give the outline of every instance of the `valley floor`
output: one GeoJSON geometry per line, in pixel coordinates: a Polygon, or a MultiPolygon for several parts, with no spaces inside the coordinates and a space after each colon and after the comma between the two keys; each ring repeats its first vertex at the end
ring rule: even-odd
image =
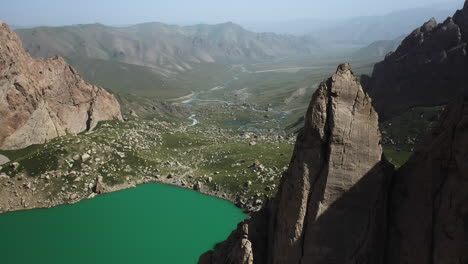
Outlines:
{"type": "MultiPolygon", "coordinates": [[[[66,203],[74,203],[101,194],[133,187],[137,185],[152,182],[164,183],[197,190],[203,193],[231,201],[246,211],[257,211],[264,201],[275,194],[281,177],[290,161],[297,131],[302,127],[304,115],[311,97],[320,82],[335,69],[329,65],[320,67],[287,62],[283,63],[250,65],[233,65],[224,70],[223,81],[204,82],[206,89],[195,90],[182,97],[164,102],[138,96],[117,94],[126,113],[126,122],[103,122],[89,134],[70,135],[52,140],[44,144],[13,151],[0,151],[4,161],[12,160],[0,167],[0,212],[50,207],[66,203]],[[296,70],[284,71],[285,65],[296,70]]],[[[386,154],[398,167],[405,162],[418,140],[425,133],[418,132],[435,119],[438,109],[415,109],[400,117],[381,124],[386,154]]],[[[356,65],[355,70],[367,74],[372,64],[364,62],[356,65]]]]}

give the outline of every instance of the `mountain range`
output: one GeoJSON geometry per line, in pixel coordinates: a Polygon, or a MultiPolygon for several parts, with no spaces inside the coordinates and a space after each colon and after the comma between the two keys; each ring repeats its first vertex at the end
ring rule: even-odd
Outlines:
{"type": "Polygon", "coordinates": [[[414,29],[432,17],[438,20],[443,20],[452,15],[456,9],[454,6],[453,9],[449,8],[436,9],[434,8],[424,8],[410,9],[393,12],[379,16],[369,16],[353,18],[325,25],[307,34],[326,43],[342,43],[360,45],[367,45],[375,41],[382,40],[391,40],[408,34],[414,29]]]}
{"type": "Polygon", "coordinates": [[[384,40],[391,40],[410,33],[414,29],[432,17],[440,21],[444,20],[451,15],[460,5],[460,1],[442,3],[440,4],[427,4],[423,7],[399,10],[380,15],[362,16],[340,19],[305,19],[292,21],[270,22],[241,23],[243,26],[256,32],[272,32],[284,34],[307,35],[317,40],[320,44],[324,45],[336,44],[359,45],[361,46],[370,44],[375,41],[384,40]]]}
{"type": "Polygon", "coordinates": [[[159,23],[147,23],[124,27],[114,27],[97,24],[81,25],[58,27],[41,27],[30,29],[20,29],[16,31],[24,43],[25,49],[35,57],[47,57],[58,55],[68,58],[79,57],[86,57],[95,59],[110,60],[152,68],[156,72],[166,76],[170,74],[190,70],[194,65],[202,63],[252,61],[269,59],[287,56],[306,55],[316,52],[317,45],[312,38],[270,33],[254,33],[246,30],[238,25],[229,22],[224,24],[212,25],[197,25],[184,27],[159,23]]]}

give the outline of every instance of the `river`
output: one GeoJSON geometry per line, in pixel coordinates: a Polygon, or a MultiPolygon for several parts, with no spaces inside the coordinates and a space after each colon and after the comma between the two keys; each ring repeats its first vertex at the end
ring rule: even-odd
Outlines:
{"type": "Polygon", "coordinates": [[[215,244],[226,239],[230,233],[246,216],[231,203],[193,191],[162,184],[146,184],[135,188],[104,195],[72,205],[65,205],[49,209],[40,209],[16,212],[0,215],[0,243],[2,263],[15,264],[33,263],[38,264],[81,264],[85,263],[120,264],[136,263],[140,264],[168,263],[175,264],[196,263],[202,253],[213,248],[215,244]]]}
{"type": "MultiPolygon", "coordinates": [[[[256,71],[256,72],[248,70],[244,65],[233,65],[232,68],[239,67],[242,73],[235,73],[232,78],[228,80],[221,86],[217,86],[207,90],[195,93],[193,92],[186,96],[174,100],[179,100],[184,99],[181,103],[186,105],[191,108],[194,103],[220,103],[225,104],[232,105],[235,103],[228,101],[224,100],[212,99],[209,100],[205,99],[200,99],[199,96],[205,93],[209,93],[215,91],[228,88],[234,81],[240,80],[241,74],[252,74],[273,71],[275,70],[260,71],[256,71]]],[[[274,113],[278,114],[278,117],[268,120],[258,121],[252,120],[236,121],[226,122],[226,125],[232,125],[239,126],[239,130],[258,130],[257,128],[252,126],[253,125],[265,124],[272,122],[277,122],[277,129],[281,128],[279,122],[289,117],[289,113],[285,111],[281,111],[270,109],[270,111],[256,109],[252,108],[251,110],[255,112],[270,113],[274,113]]],[[[191,127],[200,124],[200,121],[195,117],[197,116],[195,112],[192,112],[188,119],[192,122],[187,126],[191,127]]],[[[297,67],[299,68],[292,68],[295,69],[315,68],[317,67],[297,67]]],[[[275,69],[278,70],[285,70],[283,69],[275,69]]]]}

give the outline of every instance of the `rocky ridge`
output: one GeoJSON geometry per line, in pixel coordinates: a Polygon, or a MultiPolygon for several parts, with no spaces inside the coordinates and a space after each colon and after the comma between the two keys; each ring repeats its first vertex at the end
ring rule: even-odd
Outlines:
{"type": "Polygon", "coordinates": [[[2,128],[0,132],[0,149],[18,149],[34,144],[43,143],[53,138],[70,133],[75,134],[83,131],[93,129],[100,120],[121,120],[120,106],[116,99],[103,89],[91,85],[82,80],[75,70],[60,57],[55,57],[48,59],[33,59],[28,53],[23,50],[21,42],[17,35],[4,23],[0,21],[0,124],[2,128]]]}
{"type": "Polygon", "coordinates": [[[382,120],[388,119],[412,107],[419,106],[435,106],[448,103],[450,99],[458,95],[468,95],[468,76],[466,72],[468,65],[467,47],[468,35],[468,2],[465,2],[464,8],[456,12],[453,18],[448,18],[442,23],[438,24],[434,18],[430,20],[406,37],[396,51],[387,55],[384,60],[374,66],[372,77],[364,77],[363,82],[366,90],[373,99],[374,105],[382,120]]]}

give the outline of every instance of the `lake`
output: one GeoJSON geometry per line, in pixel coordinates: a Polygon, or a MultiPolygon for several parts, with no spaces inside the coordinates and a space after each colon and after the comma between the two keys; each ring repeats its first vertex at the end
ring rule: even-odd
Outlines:
{"type": "Polygon", "coordinates": [[[48,209],[40,209],[8,213],[0,215],[0,242],[1,262],[11,264],[41,263],[48,264],[120,263],[161,264],[196,263],[202,253],[213,248],[215,244],[224,240],[246,216],[242,211],[227,201],[204,195],[194,191],[161,184],[146,184],[135,188],[104,195],[72,205],[65,205],[48,209]]]}

